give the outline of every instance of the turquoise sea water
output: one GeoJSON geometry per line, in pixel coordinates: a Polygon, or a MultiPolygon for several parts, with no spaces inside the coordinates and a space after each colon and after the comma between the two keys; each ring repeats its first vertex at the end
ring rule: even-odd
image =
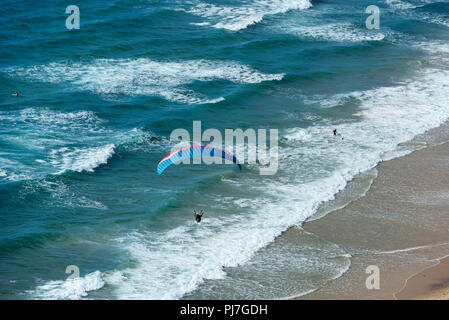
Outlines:
{"type": "Polygon", "coordinates": [[[304,294],[341,275],[349,267],[351,258],[343,249],[305,233],[302,242],[280,246],[275,255],[261,256],[268,245],[289,226],[299,225],[313,214],[321,202],[331,199],[356,174],[371,168],[379,161],[408,152],[397,145],[449,119],[449,1],[242,0],[194,1],[76,1],[80,11],[80,30],[66,30],[65,1],[3,1],[0,12],[0,299],[80,299],[282,298],[304,294]],[[194,120],[201,120],[203,129],[279,129],[279,171],[273,176],[259,176],[258,165],[245,165],[242,172],[231,166],[174,166],[158,177],[155,166],[176,145],[169,139],[171,131],[179,127],[191,131],[194,120]],[[374,4],[380,8],[380,29],[368,30],[365,25],[367,7],[374,4]],[[69,281],[65,272],[68,265],[78,266],[81,278],[69,281]],[[193,220],[192,209],[203,209],[206,213],[200,225],[193,220]],[[332,129],[337,128],[345,140],[333,139],[332,129]],[[294,273],[297,284],[288,283],[294,273]],[[293,257],[289,246],[297,249],[293,257]]]}

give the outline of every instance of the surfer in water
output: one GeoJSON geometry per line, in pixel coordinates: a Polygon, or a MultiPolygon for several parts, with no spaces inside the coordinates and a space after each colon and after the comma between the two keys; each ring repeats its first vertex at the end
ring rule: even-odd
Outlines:
{"type": "Polygon", "coordinates": [[[13,95],[17,97],[19,96],[19,93],[16,91],[13,95]]]}
{"type": "Polygon", "coordinates": [[[200,222],[202,217],[204,213],[203,214],[203,210],[200,211],[200,214],[197,213],[196,210],[193,210],[194,216],[195,219],[198,224],[200,222]]]}
{"type": "Polygon", "coordinates": [[[340,137],[341,141],[342,140],[345,138],[341,137],[341,134],[337,132],[337,129],[334,129],[333,132],[334,137],[340,137]]]}

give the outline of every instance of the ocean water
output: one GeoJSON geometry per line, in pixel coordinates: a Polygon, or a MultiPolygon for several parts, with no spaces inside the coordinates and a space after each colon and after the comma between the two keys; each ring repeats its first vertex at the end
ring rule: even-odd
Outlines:
{"type": "MultiPolygon", "coordinates": [[[[411,152],[401,144],[449,119],[449,2],[425,0],[346,1],[340,0],[303,0],[77,1],[80,12],[80,30],[66,30],[66,1],[3,1],[0,13],[0,299],[130,299],[287,298],[303,295],[342,275],[351,265],[351,256],[342,248],[301,230],[301,224],[316,213],[321,203],[332,199],[358,173],[368,171],[355,195],[365,192],[373,176],[371,169],[380,161],[411,152]],[[274,176],[259,176],[258,165],[244,165],[242,172],[230,166],[175,166],[158,177],[155,166],[176,144],[169,139],[171,131],[179,127],[191,131],[193,121],[200,120],[203,128],[279,129],[279,170],[274,176]],[[380,8],[380,29],[367,29],[365,8],[374,4],[380,8]],[[301,231],[301,239],[273,241],[292,225],[301,231]],[[203,221],[197,225],[192,216],[193,209],[206,211],[203,221]],[[68,279],[67,266],[78,267],[80,277],[68,279]],[[343,141],[332,137],[334,127],[342,134],[343,141]]],[[[327,213],[321,209],[315,219],[327,213]]]]}

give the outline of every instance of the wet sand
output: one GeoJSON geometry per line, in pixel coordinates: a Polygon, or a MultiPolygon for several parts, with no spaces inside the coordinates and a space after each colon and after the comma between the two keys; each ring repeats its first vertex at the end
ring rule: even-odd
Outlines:
{"type": "MultiPolygon", "coordinates": [[[[302,299],[406,299],[415,298],[428,299],[447,298],[449,294],[449,276],[449,258],[443,259],[449,255],[449,144],[441,141],[448,141],[449,132],[447,124],[415,139],[409,144],[418,147],[427,144],[432,145],[402,157],[382,162],[376,167],[377,175],[368,191],[361,197],[319,219],[308,221],[302,226],[305,230],[341,246],[352,256],[350,269],[340,278],[333,280],[314,292],[299,298],[302,299]],[[368,289],[366,285],[367,269],[371,264],[379,268],[380,289],[368,289]]],[[[346,195],[344,193],[337,195],[335,202],[346,195]]],[[[296,232],[292,229],[286,232],[296,232]]]]}
{"type": "Polygon", "coordinates": [[[440,260],[435,266],[425,269],[408,279],[403,290],[396,294],[396,298],[401,299],[433,300],[449,300],[449,257],[440,260]]]}

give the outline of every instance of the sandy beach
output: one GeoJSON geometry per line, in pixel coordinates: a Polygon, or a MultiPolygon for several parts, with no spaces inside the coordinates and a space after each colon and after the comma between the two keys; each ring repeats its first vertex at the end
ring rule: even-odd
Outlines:
{"type": "MultiPolygon", "coordinates": [[[[447,169],[449,162],[449,143],[446,143],[449,129],[444,125],[414,139],[410,144],[420,149],[408,155],[383,162],[370,172],[362,174],[358,179],[363,181],[363,177],[377,175],[365,195],[353,200],[348,194],[352,183],[332,201],[323,205],[328,207],[343,201],[349,202],[345,207],[333,211],[319,219],[311,219],[302,226],[305,230],[341,246],[351,255],[351,268],[341,277],[331,281],[321,288],[310,294],[300,297],[302,299],[449,299],[449,236],[449,173],[447,169]],[[380,289],[370,289],[366,288],[367,268],[373,265],[379,267],[380,289]],[[425,144],[430,146],[422,148],[425,144]]],[[[291,228],[290,233],[298,232],[291,228]]],[[[355,178],[353,183],[360,183],[355,178]]]]}
{"type": "Polygon", "coordinates": [[[405,287],[397,294],[394,296],[398,299],[434,300],[449,300],[449,258],[445,257],[444,259],[439,260],[438,264],[432,267],[427,268],[416,274],[407,280],[405,287]]]}

